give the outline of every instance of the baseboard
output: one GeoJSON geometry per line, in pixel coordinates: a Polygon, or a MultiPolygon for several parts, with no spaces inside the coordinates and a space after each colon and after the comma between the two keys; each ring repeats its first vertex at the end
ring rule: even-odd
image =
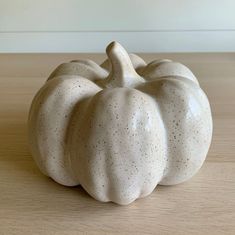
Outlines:
{"type": "Polygon", "coordinates": [[[135,31],[131,32],[109,32],[45,32],[0,32],[0,53],[63,53],[75,53],[104,52],[106,46],[109,42],[114,40],[118,41],[126,47],[131,52],[144,52],[148,53],[163,52],[230,52],[235,51],[235,30],[201,31],[188,31],[159,31],[139,32],[135,31]]]}

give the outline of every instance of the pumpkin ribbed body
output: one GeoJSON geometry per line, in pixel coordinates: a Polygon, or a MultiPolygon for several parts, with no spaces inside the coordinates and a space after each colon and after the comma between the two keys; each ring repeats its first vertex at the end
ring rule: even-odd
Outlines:
{"type": "Polygon", "coordinates": [[[210,106],[206,96],[200,87],[196,78],[186,66],[169,60],[154,61],[147,65],[142,59],[135,55],[129,56],[119,43],[111,43],[107,49],[108,59],[100,66],[90,61],[76,61],[60,65],[52,74],[49,79],[34,98],[29,115],[29,138],[33,156],[42,172],[61,184],[71,186],[81,184],[86,191],[95,198],[101,201],[111,201],[121,204],[128,204],[140,197],[144,197],[152,192],[157,184],[170,185],[180,183],[189,179],[199,170],[204,161],[210,145],[212,133],[212,122],[210,106]]]}

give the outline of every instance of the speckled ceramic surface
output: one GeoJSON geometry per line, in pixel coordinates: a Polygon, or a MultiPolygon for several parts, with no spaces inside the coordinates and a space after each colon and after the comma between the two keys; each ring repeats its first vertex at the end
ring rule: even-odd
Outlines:
{"type": "Polygon", "coordinates": [[[89,60],[80,60],[62,64],[53,72],[45,84],[36,95],[32,103],[28,120],[30,145],[33,157],[41,171],[59,183],[68,186],[81,185],[91,196],[103,202],[112,201],[119,204],[129,204],[138,198],[148,196],[158,184],[165,185],[174,185],[190,179],[202,166],[208,151],[212,135],[212,120],[209,102],[205,94],[200,87],[197,80],[191,71],[185,66],[179,63],[168,60],[157,60],[147,64],[139,57],[133,54],[128,55],[124,48],[118,42],[112,42],[107,48],[108,59],[101,65],[89,60]]]}

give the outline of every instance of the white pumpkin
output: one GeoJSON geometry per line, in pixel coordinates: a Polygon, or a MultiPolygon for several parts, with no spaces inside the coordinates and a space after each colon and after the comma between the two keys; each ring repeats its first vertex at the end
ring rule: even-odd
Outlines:
{"type": "Polygon", "coordinates": [[[209,102],[192,72],[185,65],[167,60],[157,60],[147,64],[139,57],[133,54],[129,56],[123,47],[116,42],[112,42],[107,48],[108,59],[100,66],[89,60],[80,60],[62,64],[54,71],[35,97],[32,103],[28,121],[29,131],[29,137],[32,154],[38,166],[43,173],[62,185],[73,186],[81,184],[84,189],[93,197],[103,202],[112,201],[122,205],[131,203],[136,199],[150,194],[158,184],[165,185],[174,185],[185,181],[192,177],[203,164],[208,151],[212,135],[212,120],[209,102]]]}

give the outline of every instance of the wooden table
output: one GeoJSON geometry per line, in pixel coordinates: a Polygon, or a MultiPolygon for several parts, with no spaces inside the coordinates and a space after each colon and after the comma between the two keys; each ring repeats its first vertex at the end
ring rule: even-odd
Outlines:
{"type": "Polygon", "coordinates": [[[214,130],[213,141],[206,161],[199,173],[190,181],[176,186],[168,187],[160,186],[147,198],[141,199],[128,206],[119,206],[112,203],[100,203],[89,197],[81,187],[63,187],[41,174],[33,161],[28,148],[26,126],[28,110],[32,99],[35,93],[41,86],[52,69],[61,62],[77,58],[90,58],[100,62],[104,59],[104,55],[90,54],[30,54],[26,55],[20,54],[0,54],[0,234],[120,234],[235,234],[235,82],[235,54],[155,54],[141,55],[148,61],[157,58],[170,58],[182,62],[191,68],[199,79],[202,86],[210,99],[214,120],[214,130]]]}

